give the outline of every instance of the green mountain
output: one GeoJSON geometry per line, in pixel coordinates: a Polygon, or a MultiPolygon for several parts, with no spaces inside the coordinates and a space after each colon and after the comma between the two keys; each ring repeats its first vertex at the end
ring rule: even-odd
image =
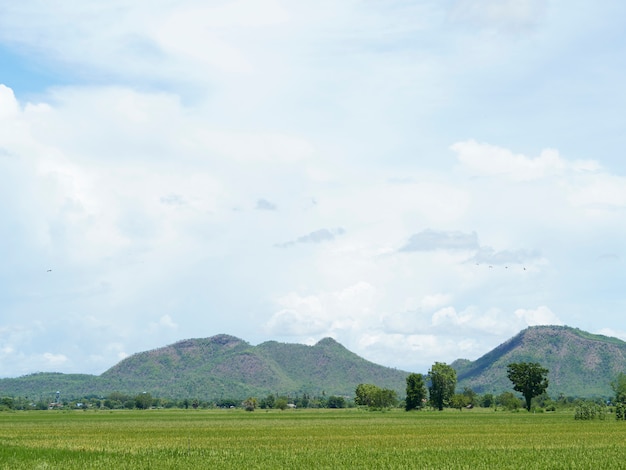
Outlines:
{"type": "MultiPolygon", "coordinates": [[[[300,395],[306,393],[313,396],[322,394],[352,396],[358,383],[369,383],[395,390],[401,398],[405,393],[407,372],[381,366],[368,361],[351,352],[331,338],[326,338],[311,346],[270,341],[254,346],[238,338],[227,335],[219,335],[208,338],[183,340],[165,347],[138,353],[123,360],[99,376],[80,374],[38,373],[16,378],[0,379],[0,396],[25,396],[35,400],[52,398],[58,389],[64,397],[104,396],[116,391],[133,395],[146,391],[157,397],[170,398],[196,398],[206,400],[229,398],[263,397],[269,394],[300,395]]],[[[467,386],[479,393],[500,393],[513,390],[506,374],[507,365],[514,362],[538,362],[549,370],[548,394],[552,396],[609,397],[613,395],[610,384],[620,372],[626,372],[626,342],[564,326],[537,326],[526,329],[475,361],[460,359],[451,364],[457,372],[459,390],[467,386]]]]}
{"type": "Polygon", "coordinates": [[[272,341],[253,346],[238,338],[227,335],[218,335],[210,338],[184,340],[165,347],[138,353],[123,360],[99,376],[88,375],[39,373],[13,379],[0,379],[0,396],[12,396],[49,397],[59,389],[65,397],[75,396],[106,395],[115,391],[132,395],[147,391],[154,396],[172,398],[197,398],[207,400],[223,398],[245,398],[249,396],[263,397],[273,393],[291,395],[306,393],[313,396],[322,394],[352,396],[358,383],[373,383],[380,387],[393,389],[402,397],[405,391],[407,372],[381,366],[368,361],[351,352],[331,338],[325,338],[313,346],[280,343],[272,341]]]}
{"type": "Polygon", "coordinates": [[[626,342],[607,336],[591,334],[578,329],[565,326],[534,326],[524,330],[475,361],[463,360],[454,361],[451,365],[457,372],[458,388],[469,387],[478,393],[491,393],[498,394],[504,391],[512,391],[512,386],[506,374],[508,364],[518,362],[537,362],[549,370],[549,386],[547,391],[550,396],[609,397],[613,395],[610,384],[620,372],[626,372],[626,342]]]}

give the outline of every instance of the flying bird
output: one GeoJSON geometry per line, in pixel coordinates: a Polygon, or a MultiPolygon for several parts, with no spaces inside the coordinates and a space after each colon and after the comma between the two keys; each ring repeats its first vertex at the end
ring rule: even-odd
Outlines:
{"type": "Polygon", "coordinates": [[[52,269],[48,269],[47,272],[52,272],[52,269]]]}

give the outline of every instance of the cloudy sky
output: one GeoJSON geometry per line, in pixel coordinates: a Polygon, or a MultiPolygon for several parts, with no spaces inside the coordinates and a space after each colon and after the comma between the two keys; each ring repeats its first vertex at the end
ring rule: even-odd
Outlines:
{"type": "Polygon", "coordinates": [[[250,0],[0,1],[0,378],[42,371],[101,373],[128,355],[185,339],[227,333],[255,344],[269,340],[311,344],[328,335],[368,360],[410,371],[426,372],[433,362],[477,358],[531,324],[563,324],[626,339],[626,157],[626,61],[625,2],[553,0],[250,0]]]}

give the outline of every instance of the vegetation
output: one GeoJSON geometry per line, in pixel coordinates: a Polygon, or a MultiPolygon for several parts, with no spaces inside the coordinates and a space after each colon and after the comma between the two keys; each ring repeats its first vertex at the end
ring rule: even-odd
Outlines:
{"type": "Polygon", "coordinates": [[[433,406],[442,411],[444,406],[447,406],[454,395],[457,379],[455,370],[450,366],[444,363],[436,362],[435,363],[428,372],[428,378],[430,383],[429,390],[430,400],[433,406]]]}
{"type": "Polygon", "coordinates": [[[371,409],[375,409],[379,410],[394,407],[397,403],[397,395],[395,391],[388,389],[384,389],[372,384],[360,384],[356,387],[355,394],[355,404],[369,407],[371,409]]]}
{"type": "Polygon", "coordinates": [[[272,341],[253,346],[243,340],[227,335],[218,335],[210,338],[184,340],[168,346],[130,356],[99,376],[71,374],[41,373],[14,379],[0,379],[0,395],[33,397],[49,403],[58,389],[66,397],[81,397],[91,395],[105,396],[116,391],[135,397],[145,391],[153,395],[175,400],[192,397],[207,401],[230,397],[242,400],[251,396],[263,397],[273,393],[289,396],[317,395],[351,396],[358,383],[369,382],[394,391],[398,394],[403,393],[407,372],[381,366],[370,362],[349,351],[330,337],[312,346],[281,343],[272,341]]]}
{"type": "Polygon", "coordinates": [[[550,389],[554,396],[570,396],[592,398],[609,398],[614,394],[610,385],[617,373],[624,370],[623,358],[626,357],[626,342],[619,339],[588,333],[575,328],[563,326],[534,326],[524,330],[475,361],[457,360],[451,364],[457,372],[459,387],[469,387],[480,394],[491,393],[496,396],[511,388],[505,372],[509,363],[536,362],[549,369],[550,389]]]}
{"type": "Polygon", "coordinates": [[[354,408],[345,410],[301,410],[246,413],[242,410],[171,410],[87,412],[37,411],[25,413],[1,413],[0,418],[0,468],[16,470],[39,468],[62,468],[68,470],[118,469],[291,468],[307,469],[390,468],[468,468],[477,469],[562,468],[576,469],[599,468],[610,470],[623,468],[623,444],[626,440],[626,425],[614,420],[573,421],[571,413],[516,413],[470,410],[466,412],[370,413],[354,408]]]}
{"type": "Polygon", "coordinates": [[[626,403],[626,374],[620,372],[615,380],[611,382],[611,387],[614,393],[614,399],[615,403],[626,403]]]}
{"type": "Polygon", "coordinates": [[[538,363],[530,363],[522,362],[509,364],[507,370],[507,376],[512,383],[515,391],[521,392],[524,397],[526,404],[526,409],[530,412],[532,398],[533,398],[545,392],[548,386],[549,382],[547,378],[548,370],[544,368],[538,363]]]}
{"type": "MultiPolygon", "coordinates": [[[[100,376],[79,374],[39,373],[17,378],[0,379],[0,396],[20,397],[44,409],[53,401],[57,389],[65,399],[85,397],[107,397],[116,392],[129,396],[130,401],[143,392],[175,402],[185,399],[198,403],[233,399],[238,404],[248,397],[287,396],[299,407],[325,407],[329,396],[351,398],[358,383],[369,383],[395,391],[399,397],[405,394],[407,372],[380,366],[360,358],[329,337],[312,346],[271,341],[255,346],[229,335],[218,335],[210,338],[186,340],[161,348],[136,354],[120,362],[100,376]],[[318,397],[309,405],[307,397],[318,397]]],[[[596,398],[612,398],[616,394],[612,381],[626,392],[626,377],[616,379],[616,374],[623,370],[623,358],[626,354],[626,343],[618,339],[587,333],[577,329],[560,326],[535,326],[525,330],[475,361],[458,360],[450,365],[457,372],[458,391],[469,389],[483,396],[491,396],[493,404],[497,397],[511,388],[507,375],[508,363],[537,362],[549,369],[550,391],[553,396],[596,398]]],[[[472,405],[476,406],[464,392],[459,392],[466,397],[455,398],[455,405],[469,398],[472,405]]],[[[265,408],[262,397],[258,407],[265,408]]]]}
{"type": "Polygon", "coordinates": [[[605,405],[597,403],[590,401],[581,401],[576,407],[574,417],[574,419],[579,420],[592,420],[597,419],[604,420],[606,416],[607,412],[607,408],[605,405]]]}
{"type": "Polygon", "coordinates": [[[408,411],[421,408],[426,400],[426,387],[424,379],[421,374],[412,373],[407,376],[406,381],[407,384],[406,391],[405,410],[408,411]]]}

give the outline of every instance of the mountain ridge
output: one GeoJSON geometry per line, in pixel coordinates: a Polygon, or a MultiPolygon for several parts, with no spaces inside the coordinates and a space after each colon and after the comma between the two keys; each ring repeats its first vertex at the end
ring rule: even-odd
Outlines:
{"type": "MultiPolygon", "coordinates": [[[[395,390],[400,397],[404,396],[408,372],[376,364],[353,353],[332,338],[324,338],[313,345],[286,343],[270,340],[254,346],[242,339],[226,334],[219,334],[211,337],[184,339],[163,347],[136,353],[118,362],[99,376],[84,374],[38,373],[21,377],[0,379],[0,396],[33,396],[52,393],[63,388],[65,396],[105,395],[112,392],[135,394],[147,391],[164,398],[192,398],[207,399],[261,397],[270,394],[300,395],[307,394],[313,396],[321,394],[352,396],[358,383],[371,383],[395,390]]],[[[479,393],[498,394],[513,389],[506,375],[507,365],[514,362],[538,362],[549,370],[548,394],[552,396],[599,397],[612,397],[611,383],[620,372],[626,372],[626,342],[617,338],[594,334],[567,326],[544,325],[528,327],[474,361],[459,358],[450,364],[457,372],[458,390],[468,387],[479,393]]]]}
{"type": "Polygon", "coordinates": [[[616,338],[594,334],[573,327],[557,325],[543,325],[528,327],[484,355],[474,361],[456,360],[451,365],[457,371],[458,387],[470,387],[478,393],[499,393],[510,388],[510,383],[506,375],[507,364],[517,362],[538,362],[549,370],[548,377],[550,384],[547,392],[552,396],[608,397],[612,395],[610,383],[621,372],[626,372],[626,342],[616,338]]]}

